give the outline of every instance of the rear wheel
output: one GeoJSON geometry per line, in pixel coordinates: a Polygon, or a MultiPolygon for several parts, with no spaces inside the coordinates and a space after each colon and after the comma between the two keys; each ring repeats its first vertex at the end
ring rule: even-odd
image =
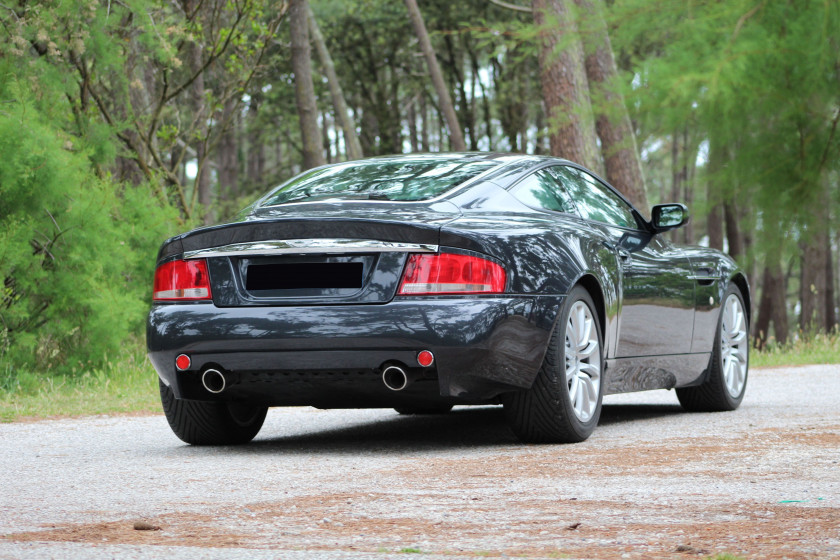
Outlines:
{"type": "Polygon", "coordinates": [[[582,286],[577,286],[568,295],[559,320],[553,333],[541,368],[531,389],[505,395],[503,400],[506,416],[513,431],[524,442],[537,442],[574,443],[587,439],[596,428],[601,412],[603,363],[601,345],[602,336],[594,303],[588,292],[582,286]]]}
{"type": "Polygon", "coordinates": [[[686,410],[700,412],[723,411],[731,411],[738,408],[744,397],[748,375],[749,327],[743,299],[740,291],[735,285],[730,285],[723,300],[707,378],[700,386],[675,389],[677,396],[681,404],[686,410]]]}
{"type": "Polygon", "coordinates": [[[267,413],[267,408],[240,403],[207,402],[176,399],[171,389],[159,380],[160,393],[164,412],[168,422],[175,435],[185,442],[194,445],[231,445],[247,443],[253,439],[262,427],[267,413]]]}

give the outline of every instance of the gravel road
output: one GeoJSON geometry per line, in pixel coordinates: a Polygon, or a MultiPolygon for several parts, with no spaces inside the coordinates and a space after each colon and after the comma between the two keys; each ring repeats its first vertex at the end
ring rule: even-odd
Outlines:
{"type": "Polygon", "coordinates": [[[183,445],[170,431],[164,417],[100,417],[0,424],[0,558],[335,559],[401,559],[423,551],[422,558],[508,557],[561,558],[702,558],[724,552],[748,558],[840,558],[840,365],[753,370],[742,408],[733,413],[693,414],[682,412],[673,393],[664,391],[607,397],[600,426],[587,442],[575,445],[524,445],[517,442],[505,426],[501,407],[457,408],[448,415],[404,418],[389,410],[320,411],[308,408],[272,409],[257,440],[243,447],[201,448],[183,445]],[[159,530],[134,530],[137,521],[159,530]]]}

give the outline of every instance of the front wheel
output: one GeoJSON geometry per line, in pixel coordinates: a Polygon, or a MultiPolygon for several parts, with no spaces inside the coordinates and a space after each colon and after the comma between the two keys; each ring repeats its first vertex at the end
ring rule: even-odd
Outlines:
{"type": "Polygon", "coordinates": [[[594,302],[586,289],[578,285],[568,295],[559,320],[550,340],[544,361],[531,389],[504,395],[503,402],[506,416],[513,431],[522,441],[538,443],[572,443],[584,441],[591,435],[597,425],[601,413],[603,366],[601,343],[602,336],[594,302]]]}
{"type": "Polygon", "coordinates": [[[194,445],[233,445],[246,443],[252,440],[262,427],[267,413],[267,408],[240,403],[208,402],[176,399],[170,387],[159,380],[160,393],[164,412],[168,422],[175,435],[185,442],[194,445]]]}
{"type": "Polygon", "coordinates": [[[749,327],[743,299],[740,291],[735,285],[730,285],[723,300],[707,377],[701,385],[676,389],[677,397],[685,410],[697,412],[730,411],[737,409],[743,400],[747,383],[749,355],[749,327]]]}

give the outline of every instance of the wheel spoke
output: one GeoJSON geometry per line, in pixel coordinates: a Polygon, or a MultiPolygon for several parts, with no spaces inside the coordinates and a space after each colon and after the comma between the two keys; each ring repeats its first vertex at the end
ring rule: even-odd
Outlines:
{"type": "Polygon", "coordinates": [[[589,363],[581,363],[579,367],[580,371],[585,374],[589,378],[594,379],[598,379],[600,373],[599,369],[596,365],[589,363]]]}
{"type": "Polygon", "coordinates": [[[575,301],[570,309],[565,334],[565,349],[566,383],[569,394],[569,401],[576,417],[583,422],[589,421],[595,413],[599,397],[601,370],[600,341],[596,331],[595,318],[589,306],[584,301],[575,301]]]}
{"type": "Polygon", "coordinates": [[[582,349],[578,351],[578,357],[581,359],[590,358],[598,349],[598,345],[597,341],[589,341],[582,349]]]}
{"type": "Polygon", "coordinates": [[[592,329],[592,318],[584,318],[583,324],[584,326],[583,332],[581,337],[578,341],[577,348],[580,354],[582,354],[582,349],[585,349],[590,342],[591,333],[592,329]]]}
{"type": "Polygon", "coordinates": [[[584,393],[585,391],[586,400],[591,401],[597,400],[597,390],[594,384],[593,379],[588,376],[583,375],[580,379],[580,384],[584,393]]]}
{"type": "Polygon", "coordinates": [[[747,373],[748,334],[747,330],[746,317],[741,300],[734,294],[729,294],[724,302],[720,328],[720,344],[721,374],[726,390],[732,398],[737,398],[743,391],[747,373]]]}
{"type": "Polygon", "coordinates": [[[578,390],[579,380],[577,374],[573,372],[569,384],[569,393],[572,400],[574,402],[578,390]]]}
{"type": "Polygon", "coordinates": [[[746,334],[745,330],[737,330],[731,334],[728,342],[733,345],[741,344],[746,338],[746,334]]]}

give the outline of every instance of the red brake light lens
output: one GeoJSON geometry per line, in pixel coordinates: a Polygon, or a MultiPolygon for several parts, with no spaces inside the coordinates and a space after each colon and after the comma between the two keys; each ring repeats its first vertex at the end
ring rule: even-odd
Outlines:
{"type": "Polygon", "coordinates": [[[205,260],[175,260],[161,265],[156,269],[154,283],[153,300],[203,300],[212,299],[206,262],[205,260]]]}
{"type": "Polygon", "coordinates": [[[494,262],[479,257],[448,253],[436,254],[411,254],[408,260],[398,294],[405,295],[456,294],[485,293],[502,293],[505,287],[506,277],[504,269],[494,262]]]}

